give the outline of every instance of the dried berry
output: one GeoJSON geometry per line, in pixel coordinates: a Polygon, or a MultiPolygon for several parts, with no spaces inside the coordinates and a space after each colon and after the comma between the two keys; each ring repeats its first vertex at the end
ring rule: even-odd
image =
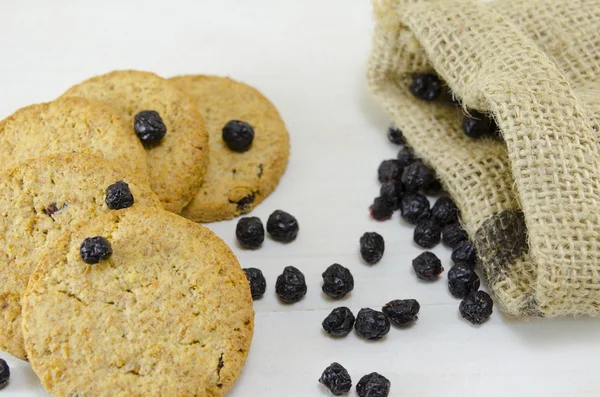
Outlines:
{"type": "Polygon", "coordinates": [[[262,297],[266,290],[266,280],[261,270],[256,268],[247,268],[243,269],[249,282],[251,291],[251,295],[253,299],[257,299],[262,297]]]}
{"type": "Polygon", "coordinates": [[[153,110],[145,110],[147,111],[142,111],[137,114],[134,119],[134,129],[137,136],[143,144],[149,146],[158,144],[164,137],[167,131],[167,129],[159,113],[153,110]]]}
{"type": "Polygon", "coordinates": [[[105,202],[110,209],[115,210],[122,209],[130,207],[134,204],[134,198],[132,194],[128,184],[123,181],[118,181],[111,185],[106,189],[106,193],[105,202]]]}
{"type": "Polygon", "coordinates": [[[420,254],[420,255],[413,259],[412,264],[418,278],[424,280],[428,281],[432,281],[436,279],[438,275],[442,273],[444,270],[438,257],[434,253],[426,251],[420,254]]]}
{"type": "Polygon", "coordinates": [[[414,299],[406,299],[404,300],[394,300],[386,304],[382,309],[383,313],[388,317],[390,321],[398,325],[404,326],[405,325],[409,325],[417,321],[420,307],[419,303],[414,299]]]}
{"type": "Polygon", "coordinates": [[[95,236],[97,237],[86,238],[82,243],[80,247],[80,255],[83,261],[88,264],[96,264],[101,261],[109,259],[113,252],[110,242],[106,238],[99,236],[95,236]]]}
{"type": "Polygon", "coordinates": [[[470,115],[466,115],[464,116],[462,125],[464,134],[471,138],[476,139],[485,136],[493,136],[498,134],[498,128],[493,118],[490,117],[476,110],[470,110],[470,115]]]}
{"type": "Polygon", "coordinates": [[[9,381],[10,375],[10,369],[7,363],[4,359],[0,359],[0,389],[4,388],[7,385],[9,381]]]}
{"type": "Polygon", "coordinates": [[[295,217],[288,213],[281,210],[275,210],[269,217],[267,223],[267,231],[274,240],[282,242],[290,242],[296,239],[299,229],[299,225],[295,217]]]}
{"type": "Polygon", "coordinates": [[[351,331],[354,325],[355,321],[355,317],[349,308],[345,307],[339,307],[335,309],[323,320],[322,325],[323,328],[329,335],[337,337],[342,337],[348,335],[351,331]]]}
{"type": "Polygon", "coordinates": [[[276,293],[283,302],[288,303],[293,303],[297,302],[303,298],[307,291],[307,287],[303,273],[298,269],[292,266],[286,266],[282,274],[278,276],[276,283],[276,293]]]}
{"type": "Polygon", "coordinates": [[[402,173],[401,180],[402,183],[406,192],[415,193],[419,191],[428,189],[436,180],[435,173],[432,169],[421,162],[417,161],[405,167],[402,173]]]}
{"type": "Polygon", "coordinates": [[[387,397],[389,394],[391,383],[388,379],[381,375],[375,372],[374,372],[361,378],[356,387],[357,393],[359,397],[387,397]]]}
{"type": "Polygon", "coordinates": [[[423,195],[416,193],[412,194],[407,194],[403,196],[400,202],[400,209],[402,218],[407,222],[411,224],[417,224],[418,222],[429,218],[430,214],[430,204],[428,199],[423,195]]]}
{"type": "Polygon", "coordinates": [[[248,249],[255,249],[261,246],[265,237],[265,231],[261,220],[257,217],[244,217],[240,218],[236,226],[236,237],[241,246],[248,249]]]}
{"type": "Polygon", "coordinates": [[[373,219],[378,221],[382,221],[387,220],[391,218],[395,209],[394,203],[390,203],[385,197],[375,197],[373,204],[369,208],[370,214],[373,219]]]}
{"type": "Polygon", "coordinates": [[[463,318],[464,318],[474,324],[480,324],[486,321],[491,315],[493,311],[493,301],[489,295],[483,291],[478,291],[470,294],[460,303],[459,310],[463,318]]]}
{"type": "Polygon", "coordinates": [[[397,161],[399,166],[403,169],[418,160],[415,156],[414,152],[410,147],[406,146],[404,148],[400,150],[397,156],[397,161]]]}
{"type": "Polygon", "coordinates": [[[430,185],[423,188],[424,193],[429,195],[436,196],[442,193],[443,191],[443,187],[440,181],[436,178],[430,185]]]}
{"type": "Polygon", "coordinates": [[[382,183],[380,190],[380,197],[386,199],[390,204],[392,206],[396,209],[398,208],[400,198],[403,192],[403,187],[401,183],[392,181],[382,183]]]}
{"type": "Polygon", "coordinates": [[[444,226],[442,233],[442,241],[447,245],[452,248],[456,247],[459,242],[463,241],[468,239],[468,236],[466,232],[458,222],[457,222],[444,226]]]}
{"type": "Polygon", "coordinates": [[[392,160],[384,160],[380,165],[378,169],[378,180],[382,183],[390,181],[394,181],[399,180],[402,173],[402,169],[396,160],[390,159],[392,160]]]}
{"type": "Polygon", "coordinates": [[[226,143],[230,150],[237,152],[245,152],[251,147],[254,137],[254,129],[249,123],[237,120],[229,120],[222,129],[222,140],[226,143]]]}
{"type": "Polygon", "coordinates": [[[472,242],[467,240],[463,240],[458,243],[454,248],[452,252],[451,258],[454,263],[459,264],[465,264],[471,267],[475,267],[477,260],[477,252],[475,247],[472,242]]]}
{"type": "Polygon", "coordinates": [[[382,236],[375,232],[366,232],[361,236],[360,241],[360,250],[362,258],[369,264],[373,265],[377,263],[382,257],[384,253],[385,249],[385,242],[382,236]]]}
{"type": "Polygon", "coordinates": [[[347,370],[343,366],[338,363],[334,362],[328,367],[324,371],[319,380],[319,382],[325,386],[330,390],[333,395],[338,396],[345,394],[349,392],[352,386],[351,378],[347,370]]]}
{"type": "Polygon", "coordinates": [[[348,269],[341,265],[336,263],[328,267],[322,274],[323,282],[322,289],[325,294],[331,298],[336,299],[340,299],[342,298],[354,289],[354,279],[349,269],[348,269]]]}
{"type": "Polygon", "coordinates": [[[416,226],[413,237],[415,243],[424,248],[432,248],[439,244],[441,236],[441,228],[437,224],[430,220],[425,219],[419,222],[416,226]]]}
{"type": "Polygon", "coordinates": [[[473,292],[476,292],[480,286],[480,279],[476,272],[470,267],[464,264],[456,264],[448,272],[448,285],[450,293],[457,298],[464,298],[473,292]]]}
{"type": "Polygon", "coordinates": [[[425,101],[433,101],[437,99],[440,95],[442,90],[442,82],[436,75],[430,74],[414,74],[412,83],[410,86],[410,92],[416,97],[425,101]]]}
{"type": "Polygon", "coordinates": [[[392,125],[392,126],[389,127],[388,131],[387,136],[390,142],[395,143],[393,144],[401,145],[405,144],[405,141],[402,133],[401,130],[396,127],[392,125]]]}
{"type": "Polygon", "coordinates": [[[384,337],[390,331],[390,323],[387,317],[384,313],[368,308],[364,308],[358,312],[355,323],[355,329],[358,335],[363,338],[369,340],[378,340],[384,337]]]}
{"type": "Polygon", "coordinates": [[[434,205],[431,210],[431,220],[441,227],[445,226],[449,224],[458,222],[458,209],[456,205],[450,197],[445,196],[438,199],[434,205]]]}

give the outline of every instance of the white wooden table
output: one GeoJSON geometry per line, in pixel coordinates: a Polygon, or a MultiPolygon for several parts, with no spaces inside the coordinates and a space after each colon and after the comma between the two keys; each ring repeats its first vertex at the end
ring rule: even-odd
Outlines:
{"type": "MultiPolygon", "coordinates": [[[[330,395],[316,382],[324,367],[337,360],[349,369],[355,384],[362,375],[376,370],[392,380],[391,396],[600,396],[600,321],[585,318],[523,322],[505,318],[496,310],[489,322],[477,328],[460,319],[457,302],[447,291],[445,275],[436,283],[418,282],[411,269],[411,261],[421,250],[412,243],[412,228],[400,223],[397,213],[391,221],[379,224],[369,219],[367,208],[377,191],[376,170],[380,160],[395,156],[397,149],[384,138],[388,119],[370,97],[365,84],[365,65],[371,43],[371,7],[367,0],[144,1],[133,5],[118,1],[0,1],[0,119],[30,103],[50,100],[83,78],[121,68],[152,70],[164,76],[186,73],[226,74],[259,87],[279,108],[292,135],[292,155],[287,173],[276,192],[253,213],[265,220],[274,209],[286,209],[298,218],[302,229],[296,242],[284,246],[267,239],[261,251],[242,251],[234,242],[235,221],[209,225],[233,247],[244,267],[260,267],[269,281],[266,297],[256,303],[256,332],[247,365],[230,396],[290,397],[330,395]],[[384,340],[369,344],[352,334],[338,341],[325,336],[319,324],[329,311],[343,303],[356,312],[362,307],[380,308],[387,301],[399,298],[416,298],[422,306],[419,322],[408,330],[393,329],[384,340]],[[320,291],[320,273],[334,261],[351,268],[357,283],[353,294],[342,302],[328,301],[320,291]],[[287,307],[279,303],[274,294],[274,281],[285,265],[294,265],[305,273],[309,292],[302,302],[287,307]],[[378,231],[385,237],[387,249],[383,260],[373,268],[359,261],[358,240],[364,231],[378,231]]],[[[11,384],[0,393],[4,396],[47,396],[27,364],[8,357],[12,370],[11,384]]],[[[449,251],[441,245],[434,250],[450,268],[449,251]]]]}

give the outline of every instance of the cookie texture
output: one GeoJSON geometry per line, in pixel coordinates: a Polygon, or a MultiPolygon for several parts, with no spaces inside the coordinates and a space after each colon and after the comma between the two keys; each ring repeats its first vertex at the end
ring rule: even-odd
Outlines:
{"type": "Polygon", "coordinates": [[[230,219],[241,214],[249,212],[274,190],[285,170],[289,155],[289,136],[284,123],[274,105],[257,90],[243,83],[225,77],[195,75],[174,77],[170,80],[195,99],[197,108],[204,117],[209,136],[210,151],[211,155],[204,181],[199,191],[187,207],[183,210],[182,215],[194,221],[209,222],[230,219]],[[230,150],[222,139],[222,129],[229,120],[239,120],[247,122],[253,126],[255,134],[251,147],[246,152],[240,153],[230,150]]]}
{"type": "Polygon", "coordinates": [[[253,332],[253,311],[250,289],[246,277],[234,255],[224,242],[207,228],[166,211],[148,208],[134,208],[104,215],[68,232],[56,242],[43,258],[32,276],[24,301],[23,327],[27,351],[33,368],[48,391],[56,396],[223,396],[240,373],[249,349],[253,332]],[[113,252],[109,259],[91,266],[80,260],[80,244],[87,236],[103,236],[110,241],[113,252]]]}
{"type": "Polygon", "coordinates": [[[141,111],[152,110],[158,112],[167,128],[166,134],[159,144],[146,147],[151,187],[158,196],[165,209],[177,213],[194,197],[202,181],[208,161],[208,135],[204,126],[204,120],[197,110],[193,100],[166,80],[150,72],[129,70],[117,71],[94,77],[70,88],[63,96],[77,96],[100,101],[111,106],[120,112],[133,133],[135,115],[141,111]]]}
{"type": "Polygon", "coordinates": [[[0,156],[3,168],[11,168],[23,161],[47,155],[66,152],[82,152],[102,157],[143,181],[148,181],[148,172],[145,152],[135,133],[130,129],[118,112],[100,102],[90,101],[83,98],[60,98],[52,102],[36,104],[20,109],[10,116],[0,122],[0,156]]]}
{"type": "Polygon", "coordinates": [[[0,173],[0,243],[0,326],[0,348],[19,358],[26,359],[21,330],[21,298],[31,273],[45,249],[46,244],[51,244],[55,238],[78,223],[111,211],[105,201],[107,187],[118,181],[126,181],[134,198],[134,206],[160,206],[159,200],[147,185],[119,169],[113,167],[104,159],[73,152],[72,154],[59,154],[27,161],[12,170],[6,170],[0,173]]]}

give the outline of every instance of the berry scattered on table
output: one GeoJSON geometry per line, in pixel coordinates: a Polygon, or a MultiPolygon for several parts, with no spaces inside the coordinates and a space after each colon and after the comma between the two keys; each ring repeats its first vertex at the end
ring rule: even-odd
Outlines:
{"type": "Polygon", "coordinates": [[[324,371],[319,380],[319,382],[325,386],[330,390],[332,394],[336,396],[340,396],[349,392],[352,386],[351,378],[347,370],[343,366],[336,362],[327,367],[324,371]]]}
{"type": "Polygon", "coordinates": [[[355,330],[359,336],[367,340],[378,340],[384,337],[390,331],[390,323],[387,317],[384,313],[368,308],[363,308],[357,313],[355,324],[355,330]]]}
{"type": "Polygon", "coordinates": [[[478,291],[470,294],[460,303],[459,310],[463,318],[464,318],[474,324],[480,324],[486,321],[491,315],[493,311],[493,301],[489,295],[483,291],[478,291]]]}
{"type": "Polygon", "coordinates": [[[476,266],[477,258],[477,252],[475,247],[472,242],[467,240],[463,240],[458,243],[453,249],[451,257],[452,261],[456,264],[465,264],[472,267],[476,266]]]}
{"type": "Polygon", "coordinates": [[[157,145],[164,137],[167,131],[167,129],[159,113],[153,110],[146,110],[138,113],[134,119],[134,129],[136,134],[142,143],[147,146],[157,145]]]}
{"type": "Polygon", "coordinates": [[[354,325],[355,321],[355,317],[349,308],[345,307],[338,307],[333,310],[322,322],[322,326],[326,333],[332,336],[338,337],[342,337],[348,335],[351,331],[354,325]]]}
{"type": "Polygon", "coordinates": [[[380,190],[380,197],[386,199],[394,209],[398,208],[400,198],[403,192],[403,187],[401,183],[392,181],[382,183],[380,190]]]}
{"type": "Polygon", "coordinates": [[[435,223],[431,220],[426,219],[419,222],[416,226],[414,230],[413,238],[415,243],[424,248],[430,249],[436,246],[440,242],[441,236],[441,228],[435,223]]]}
{"type": "Polygon", "coordinates": [[[415,156],[414,152],[411,147],[405,146],[399,152],[397,156],[397,161],[399,166],[403,169],[413,163],[417,160],[415,156]]]}
{"type": "Polygon", "coordinates": [[[282,242],[290,242],[296,239],[299,229],[299,225],[297,219],[290,214],[281,210],[275,210],[269,217],[267,223],[267,231],[274,240],[282,242]]]}
{"type": "Polygon", "coordinates": [[[389,202],[386,197],[375,197],[373,204],[369,208],[370,214],[373,219],[379,221],[384,221],[390,219],[395,211],[395,207],[394,203],[389,202]]]}
{"type": "Polygon", "coordinates": [[[416,161],[404,168],[401,178],[402,183],[406,192],[415,193],[421,190],[427,190],[436,180],[435,171],[420,161],[416,161]]]}
{"type": "Polygon", "coordinates": [[[445,226],[449,224],[458,222],[458,209],[456,205],[452,199],[448,196],[444,196],[439,198],[433,206],[431,210],[431,220],[441,227],[445,226]]]}
{"type": "Polygon", "coordinates": [[[236,237],[241,246],[248,249],[258,249],[262,244],[265,237],[265,231],[261,220],[257,217],[243,217],[238,220],[236,227],[236,237]]]}
{"type": "Polygon", "coordinates": [[[307,287],[304,275],[300,270],[292,266],[286,266],[282,274],[278,276],[275,288],[277,294],[282,301],[286,303],[294,303],[300,301],[305,295],[307,291],[307,287]]]}
{"type": "Polygon", "coordinates": [[[416,224],[422,220],[428,219],[430,215],[430,202],[424,195],[416,193],[411,194],[405,194],[400,201],[400,210],[402,219],[411,224],[416,224]]]}
{"type": "Polygon", "coordinates": [[[437,177],[431,182],[432,183],[428,186],[424,187],[423,191],[424,193],[429,195],[436,196],[442,193],[443,191],[443,187],[441,183],[437,177]]]}
{"type": "Polygon", "coordinates": [[[458,222],[446,225],[442,230],[442,241],[447,245],[452,248],[456,247],[460,241],[468,240],[468,236],[466,232],[458,222]]]}
{"type": "Polygon", "coordinates": [[[266,290],[266,280],[261,270],[256,268],[247,268],[243,269],[249,282],[251,291],[251,295],[254,300],[261,298],[264,294],[266,290]]]}
{"type": "Polygon", "coordinates": [[[429,74],[416,74],[413,76],[413,80],[410,86],[410,92],[416,97],[420,99],[428,102],[436,100],[441,95],[442,87],[442,82],[437,75],[429,74]]]}
{"type": "Polygon", "coordinates": [[[360,241],[360,249],[361,255],[365,262],[372,265],[380,261],[384,253],[385,249],[385,242],[382,236],[375,232],[366,232],[361,236],[360,241]]]}
{"type": "Polygon", "coordinates": [[[480,279],[476,272],[472,268],[465,264],[455,264],[448,272],[448,285],[450,293],[456,298],[464,298],[474,292],[478,291],[480,284],[480,279]]]}
{"type": "Polygon", "coordinates": [[[398,160],[390,159],[389,160],[385,160],[379,165],[378,170],[378,178],[379,182],[383,183],[391,181],[395,181],[399,180],[402,174],[402,169],[399,165],[397,161],[398,160]]]}
{"type": "Polygon", "coordinates": [[[337,263],[328,267],[322,274],[323,281],[322,290],[328,296],[333,299],[341,299],[354,289],[354,279],[349,269],[337,263]]]}
{"type": "Polygon", "coordinates": [[[437,276],[443,272],[444,270],[438,257],[432,252],[427,251],[420,254],[420,255],[413,259],[412,264],[418,278],[423,280],[430,281],[437,279],[437,276]]]}
{"type": "Polygon", "coordinates": [[[401,130],[396,127],[392,125],[391,125],[388,130],[387,135],[388,138],[391,143],[393,143],[397,145],[401,145],[405,144],[405,141],[402,133],[401,130]]]}
{"type": "Polygon", "coordinates": [[[494,136],[498,135],[498,128],[493,118],[485,114],[475,110],[469,110],[470,115],[465,115],[462,124],[463,132],[469,137],[475,139],[485,136],[494,136]]]}
{"type": "Polygon", "coordinates": [[[111,185],[106,189],[106,193],[105,202],[110,209],[115,210],[122,209],[130,207],[134,204],[134,198],[127,183],[123,181],[118,181],[111,185]]]}
{"type": "Polygon", "coordinates": [[[110,242],[106,238],[99,236],[94,237],[86,238],[82,243],[80,247],[80,255],[82,259],[85,263],[93,265],[98,263],[101,261],[109,259],[113,252],[110,242]]]}
{"type": "Polygon", "coordinates": [[[238,120],[229,120],[222,129],[222,140],[226,143],[230,150],[237,152],[245,152],[250,149],[254,138],[254,129],[249,123],[238,120]]]}
{"type": "Polygon", "coordinates": [[[383,306],[382,311],[388,317],[390,321],[397,325],[403,326],[412,324],[417,321],[420,308],[419,303],[414,299],[405,299],[403,300],[393,300],[383,306]]]}
{"type": "Polygon", "coordinates": [[[10,369],[7,363],[4,359],[0,359],[0,389],[4,388],[7,385],[9,381],[10,375],[10,369]]]}
{"type": "Polygon", "coordinates": [[[385,397],[389,396],[390,386],[391,388],[391,383],[388,379],[381,375],[375,372],[374,372],[361,378],[356,387],[357,393],[359,397],[385,397]]]}

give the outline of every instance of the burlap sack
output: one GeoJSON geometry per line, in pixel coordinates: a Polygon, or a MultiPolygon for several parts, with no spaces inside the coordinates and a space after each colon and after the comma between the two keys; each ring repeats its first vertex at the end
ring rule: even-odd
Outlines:
{"type": "Polygon", "coordinates": [[[482,3],[475,0],[374,0],[375,20],[374,46],[369,64],[368,79],[370,87],[417,153],[435,168],[445,187],[459,205],[464,225],[477,247],[488,284],[497,301],[508,315],[519,316],[600,315],[600,156],[596,147],[600,121],[600,0],[499,0],[493,3],[482,3]],[[500,127],[505,143],[491,139],[473,140],[464,136],[461,129],[462,110],[449,104],[427,103],[414,98],[408,90],[413,73],[435,71],[463,102],[465,107],[492,113],[500,127]]]}

